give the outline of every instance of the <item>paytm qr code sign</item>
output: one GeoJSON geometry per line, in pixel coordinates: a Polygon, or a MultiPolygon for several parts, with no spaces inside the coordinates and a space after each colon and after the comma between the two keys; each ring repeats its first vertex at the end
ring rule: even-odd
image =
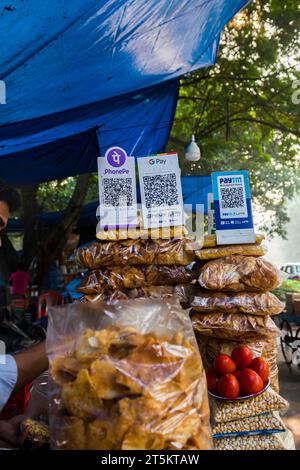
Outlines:
{"type": "Polygon", "coordinates": [[[239,172],[218,172],[212,173],[212,180],[215,214],[217,240],[218,244],[226,244],[255,243],[255,238],[253,224],[249,177],[247,171],[241,171],[239,172]]]}
{"type": "Polygon", "coordinates": [[[183,224],[183,201],[181,183],[181,174],[178,160],[178,156],[175,152],[170,154],[163,154],[139,158],[138,163],[142,207],[144,227],[151,228],[177,226],[183,224]]]}
{"type": "Polygon", "coordinates": [[[104,157],[98,157],[99,193],[100,207],[99,212],[101,229],[137,227],[137,203],[136,188],[135,161],[135,157],[128,157],[126,151],[119,147],[113,147],[108,149],[104,157]]]}

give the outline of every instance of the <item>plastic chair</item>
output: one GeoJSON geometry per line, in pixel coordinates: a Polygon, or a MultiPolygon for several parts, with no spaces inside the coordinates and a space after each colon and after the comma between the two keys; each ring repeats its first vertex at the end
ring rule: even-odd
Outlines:
{"type": "Polygon", "coordinates": [[[43,318],[44,317],[48,315],[48,310],[50,306],[53,306],[60,305],[64,304],[64,299],[59,293],[50,291],[51,292],[47,292],[40,295],[38,301],[38,312],[37,319],[43,318]]]}

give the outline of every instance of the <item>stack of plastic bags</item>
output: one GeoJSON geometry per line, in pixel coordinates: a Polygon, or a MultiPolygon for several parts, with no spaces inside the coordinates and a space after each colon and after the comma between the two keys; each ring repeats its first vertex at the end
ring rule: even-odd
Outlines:
{"type": "Polygon", "coordinates": [[[84,295],[83,301],[94,302],[101,300],[144,298],[162,298],[177,295],[183,305],[188,305],[196,274],[189,266],[195,259],[195,243],[186,238],[168,239],[144,239],[140,238],[136,240],[132,239],[112,241],[99,241],[77,251],[77,260],[81,266],[90,270],[77,290],[84,295]]]}
{"type": "MultiPolygon", "coordinates": [[[[258,237],[256,245],[246,245],[214,246],[200,250],[196,254],[199,261],[198,266],[198,289],[191,301],[191,316],[205,367],[210,367],[218,354],[230,354],[236,346],[247,345],[251,350],[254,356],[263,356],[269,363],[271,388],[262,394],[262,400],[266,399],[268,393],[279,392],[277,360],[277,342],[278,330],[271,317],[281,313],[284,306],[271,291],[279,285],[280,277],[277,269],[262,257],[266,252],[260,244],[262,240],[258,237]]],[[[220,408],[232,405],[236,410],[236,418],[229,418],[231,423],[228,429],[219,426],[222,421],[217,419],[218,414],[212,413],[217,424],[214,431],[215,449],[232,449],[267,448],[290,448],[293,440],[281,421],[280,426],[281,435],[279,444],[278,435],[270,437],[273,432],[274,416],[270,414],[264,416],[264,423],[248,420],[241,426],[238,420],[258,415],[255,413],[246,415],[240,410],[247,409],[247,401],[238,401],[231,404],[223,402],[218,402],[212,399],[212,407],[215,412],[220,408]],[[256,437],[252,439],[251,444],[247,441],[247,436],[254,433],[256,437]],[[281,441],[287,434],[289,438],[287,443],[281,441]],[[264,437],[265,430],[269,438],[264,437]],[[252,429],[255,425],[258,429],[252,429]]],[[[276,407],[268,411],[277,411],[276,407]]],[[[279,403],[281,398],[277,395],[279,403]]]]}

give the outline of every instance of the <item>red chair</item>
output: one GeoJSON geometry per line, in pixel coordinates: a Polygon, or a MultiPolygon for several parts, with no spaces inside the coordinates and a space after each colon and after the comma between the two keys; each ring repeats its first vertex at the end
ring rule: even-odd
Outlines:
{"type": "Polygon", "coordinates": [[[64,304],[64,298],[58,293],[54,291],[50,291],[44,293],[39,296],[38,303],[38,314],[37,319],[39,319],[48,315],[48,310],[50,306],[53,306],[60,305],[64,304]]]}

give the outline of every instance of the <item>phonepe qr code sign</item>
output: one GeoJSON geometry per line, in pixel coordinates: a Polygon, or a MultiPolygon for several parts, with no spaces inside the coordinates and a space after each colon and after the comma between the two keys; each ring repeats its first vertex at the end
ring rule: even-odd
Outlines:
{"type": "Polygon", "coordinates": [[[137,227],[137,203],[136,188],[135,161],[134,157],[128,157],[126,151],[119,147],[112,147],[106,151],[105,157],[98,157],[99,192],[100,208],[99,207],[100,229],[113,228],[137,227]]]}
{"type": "Polygon", "coordinates": [[[144,227],[147,228],[153,228],[183,225],[183,203],[179,163],[177,154],[164,154],[148,157],[138,158],[138,164],[144,227]]]}

